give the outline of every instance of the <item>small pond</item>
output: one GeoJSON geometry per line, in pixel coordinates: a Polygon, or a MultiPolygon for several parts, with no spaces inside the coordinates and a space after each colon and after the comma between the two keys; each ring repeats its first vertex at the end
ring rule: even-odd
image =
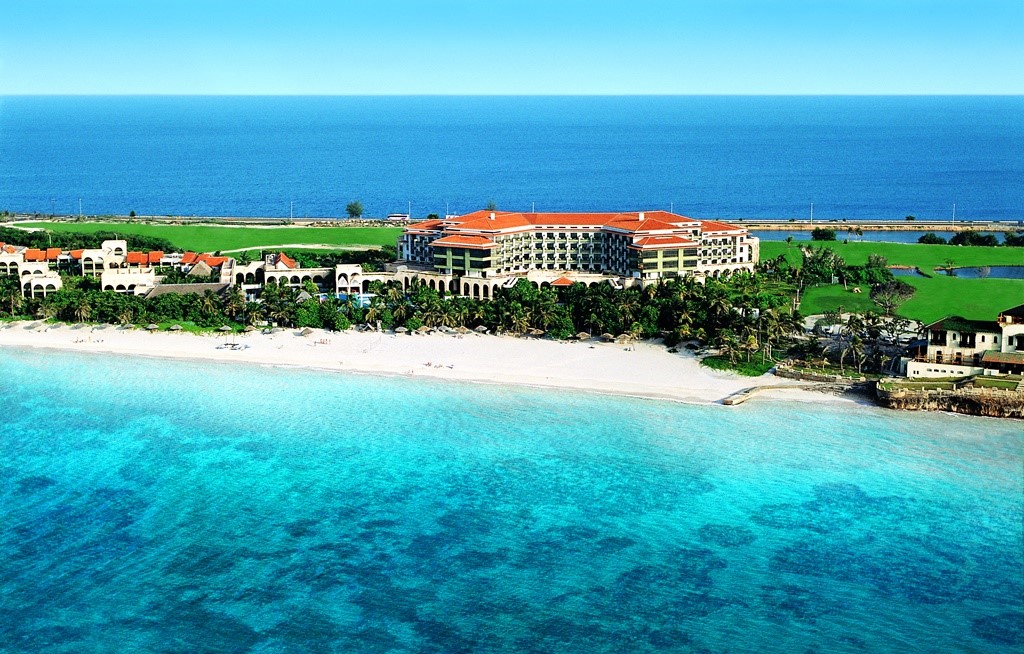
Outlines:
{"type": "Polygon", "coordinates": [[[903,268],[891,267],[890,271],[894,277],[914,277],[923,276],[917,268],[903,268]]]}
{"type": "MultiPolygon", "coordinates": [[[[1008,279],[1024,279],[1024,265],[1019,266],[998,266],[964,267],[954,268],[952,272],[953,276],[969,279],[991,278],[1008,279]]],[[[898,273],[893,271],[894,275],[898,273]]]]}

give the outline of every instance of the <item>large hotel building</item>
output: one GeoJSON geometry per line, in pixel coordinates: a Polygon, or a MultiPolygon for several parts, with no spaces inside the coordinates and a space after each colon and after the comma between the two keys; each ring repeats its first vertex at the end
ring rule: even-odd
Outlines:
{"type": "Polygon", "coordinates": [[[408,225],[398,242],[399,271],[418,276],[432,287],[475,297],[490,297],[497,286],[510,286],[523,276],[539,284],[568,285],[575,281],[590,283],[606,280],[617,286],[645,285],[661,279],[690,275],[700,279],[722,276],[739,270],[752,271],[759,254],[759,242],[746,229],[720,222],[697,220],[664,211],[624,213],[525,213],[481,211],[408,225]]]}

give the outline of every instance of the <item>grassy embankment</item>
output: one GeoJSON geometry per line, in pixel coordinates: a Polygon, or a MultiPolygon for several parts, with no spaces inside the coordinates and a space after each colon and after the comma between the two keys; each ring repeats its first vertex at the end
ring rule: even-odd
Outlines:
{"type": "Polygon", "coordinates": [[[372,247],[378,248],[384,245],[394,245],[402,230],[396,227],[232,227],[197,225],[160,225],[91,222],[87,223],[24,223],[20,226],[49,229],[54,231],[90,233],[102,231],[111,231],[121,234],[133,234],[167,239],[181,249],[205,252],[251,249],[298,244],[337,245],[339,249],[372,247]]]}
{"type": "MultiPolygon", "coordinates": [[[[1001,310],[1024,302],[1024,280],[998,279],[969,279],[950,277],[933,269],[944,266],[947,259],[952,259],[955,266],[1024,265],[1024,248],[878,243],[836,243],[828,244],[850,264],[864,264],[871,253],[885,256],[892,265],[914,266],[933,277],[900,277],[917,288],[915,296],[900,307],[899,313],[909,318],[930,322],[948,315],[957,314],[969,319],[990,320],[1001,310]]],[[[801,312],[807,315],[816,314],[842,307],[844,311],[880,310],[869,297],[867,286],[858,295],[839,286],[826,285],[807,289],[802,297],[801,312]]],[[[783,253],[791,263],[800,264],[800,250],[783,242],[761,242],[761,258],[773,258],[783,253]]]]}

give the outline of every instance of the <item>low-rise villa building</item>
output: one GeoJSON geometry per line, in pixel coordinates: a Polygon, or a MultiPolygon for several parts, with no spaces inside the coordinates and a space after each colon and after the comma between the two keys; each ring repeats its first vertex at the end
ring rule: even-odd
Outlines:
{"type": "Polygon", "coordinates": [[[59,248],[43,250],[9,245],[0,242],[0,276],[8,276],[17,278],[22,293],[25,297],[42,298],[61,289],[63,285],[60,275],[55,269],[61,252],[59,248]]]}
{"type": "Polygon", "coordinates": [[[610,281],[616,286],[645,285],[664,279],[689,275],[701,280],[742,271],[752,271],[759,257],[759,240],[743,228],[719,222],[697,220],[664,211],[624,213],[527,213],[479,211],[465,215],[419,222],[408,226],[398,241],[399,272],[422,277],[423,281],[438,289],[474,297],[491,298],[496,287],[513,285],[519,277],[539,283],[551,283],[561,278],[588,283],[610,281]]]}
{"type": "Polygon", "coordinates": [[[958,316],[952,316],[933,322],[925,327],[927,350],[917,357],[903,359],[904,373],[911,378],[938,377],[955,377],[975,375],[1024,374],[1024,304],[1000,312],[994,321],[967,320],[958,316]]]}

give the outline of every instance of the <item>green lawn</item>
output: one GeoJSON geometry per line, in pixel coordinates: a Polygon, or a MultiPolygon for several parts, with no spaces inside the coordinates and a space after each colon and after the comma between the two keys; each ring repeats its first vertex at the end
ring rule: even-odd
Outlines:
{"type": "Polygon", "coordinates": [[[862,293],[858,294],[846,289],[840,284],[819,286],[806,289],[801,298],[800,311],[803,315],[813,315],[835,310],[841,307],[844,312],[852,311],[861,312],[869,310],[881,312],[880,308],[869,297],[870,286],[861,286],[862,293]]]}
{"type": "MultiPolygon", "coordinates": [[[[918,288],[914,297],[899,308],[899,313],[907,317],[929,322],[954,314],[977,320],[993,320],[1000,310],[1024,303],[1024,280],[994,279],[969,279],[948,277],[941,273],[929,278],[916,276],[899,278],[918,288]]],[[[837,242],[829,244],[849,263],[855,265],[865,263],[869,254],[881,254],[892,264],[915,266],[928,274],[936,267],[942,267],[946,259],[953,259],[955,266],[1024,265],[1024,248],[934,245],[859,242],[845,244],[837,242]]],[[[840,285],[827,285],[806,289],[801,299],[801,312],[805,315],[818,314],[841,307],[847,311],[879,310],[868,295],[869,287],[863,286],[860,295],[846,290],[840,285]]],[[[784,253],[791,263],[798,265],[801,260],[799,250],[782,242],[761,242],[761,259],[773,258],[784,253]]]]}
{"type": "Polygon", "coordinates": [[[319,244],[344,246],[371,246],[394,245],[403,229],[395,227],[235,227],[196,225],[160,225],[117,223],[23,223],[22,226],[46,228],[55,231],[92,233],[100,231],[111,231],[121,234],[134,234],[167,239],[181,249],[206,252],[298,244],[319,244]]]}
{"type": "Polygon", "coordinates": [[[1024,280],[996,279],[964,279],[941,275],[933,278],[907,277],[900,278],[916,287],[917,291],[912,299],[900,307],[899,314],[927,322],[932,322],[948,315],[960,315],[965,318],[976,320],[994,320],[999,311],[1024,303],[1024,280]]]}
{"type": "MultiPolygon", "coordinates": [[[[851,265],[863,265],[870,254],[878,254],[887,257],[889,264],[916,266],[926,273],[944,265],[946,259],[952,259],[955,266],[1014,265],[1024,265],[1024,248],[938,245],[861,242],[844,243],[838,241],[833,243],[815,242],[815,247],[826,244],[831,247],[851,265]]],[[[784,242],[762,241],[760,245],[761,259],[774,258],[784,253],[791,264],[800,264],[801,258],[797,245],[789,246],[784,242]]]]}
{"type": "MultiPolygon", "coordinates": [[[[992,279],[965,279],[939,275],[933,278],[907,277],[900,278],[918,288],[913,298],[900,307],[898,314],[928,323],[950,315],[960,315],[964,318],[978,320],[994,320],[999,311],[1024,303],[1024,280],[992,279]]],[[[806,289],[801,299],[800,312],[805,315],[819,314],[842,307],[843,311],[882,311],[869,297],[869,287],[863,286],[860,294],[845,290],[842,285],[825,285],[806,289]]]]}

